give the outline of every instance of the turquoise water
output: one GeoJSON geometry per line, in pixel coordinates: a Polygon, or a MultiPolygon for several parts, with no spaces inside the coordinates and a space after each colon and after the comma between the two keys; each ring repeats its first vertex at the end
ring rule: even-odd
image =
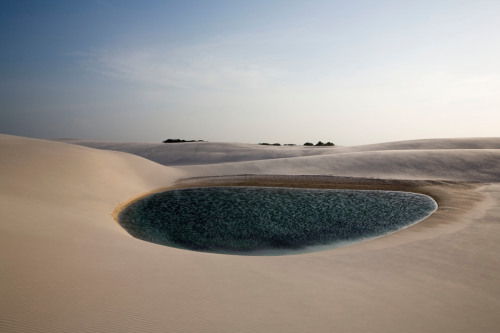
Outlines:
{"type": "Polygon", "coordinates": [[[335,246],[339,244],[377,237],[402,229],[426,217],[436,210],[437,206],[434,200],[427,196],[410,192],[280,188],[252,187],[208,187],[202,188],[182,189],[153,194],[130,204],[119,214],[119,222],[132,236],[147,241],[168,246],[206,252],[240,254],[276,253],[282,252],[291,253],[315,246],[335,246]]]}

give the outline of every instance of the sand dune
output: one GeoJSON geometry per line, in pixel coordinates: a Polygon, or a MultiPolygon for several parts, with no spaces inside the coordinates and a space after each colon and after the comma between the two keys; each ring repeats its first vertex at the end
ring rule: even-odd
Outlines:
{"type": "Polygon", "coordinates": [[[500,138],[493,137],[495,138],[461,138],[439,139],[432,139],[412,140],[382,143],[349,147],[353,151],[367,151],[390,150],[420,150],[443,149],[500,149],[500,138]]]}
{"type": "MultiPolygon", "coordinates": [[[[147,156],[149,160],[128,153],[97,149],[64,143],[0,135],[0,294],[0,332],[108,332],[127,331],[160,332],[497,332],[500,327],[500,284],[497,279],[500,274],[500,139],[457,139],[413,141],[331,149],[292,147],[267,147],[239,144],[199,144],[171,145],[117,144],[120,149],[104,145],[98,148],[125,151],[147,156]],[[275,257],[232,256],[193,252],[155,245],[132,238],[114,220],[112,214],[116,206],[157,188],[168,187],[184,177],[223,176],[255,173],[242,178],[257,185],[276,180],[285,184],[326,184],[331,187],[360,186],[414,190],[430,194],[438,200],[440,207],[430,218],[412,227],[382,238],[348,247],[309,254],[275,257]],[[280,175],[267,180],[258,175],[280,175]],[[153,162],[182,165],[177,167],[161,165],[153,162]]],[[[191,180],[195,185],[204,182],[239,182],[242,177],[217,177],[191,180]]]]}
{"type": "Polygon", "coordinates": [[[144,143],[119,143],[103,141],[90,141],[70,139],[59,139],[58,141],[80,145],[99,149],[119,151],[130,153],[149,159],[163,165],[172,166],[210,164],[248,161],[303,156],[311,156],[335,153],[339,149],[335,150],[327,147],[307,147],[297,146],[293,147],[283,146],[264,146],[256,144],[205,142],[162,144],[144,143]]]}
{"type": "Polygon", "coordinates": [[[394,142],[348,147],[344,146],[324,147],[305,147],[300,145],[291,147],[287,146],[263,146],[255,144],[204,142],[168,144],[142,143],[124,143],[104,141],[95,141],[72,139],[59,139],[58,141],[94,148],[126,152],[137,155],[167,166],[198,165],[250,161],[306,156],[328,155],[332,154],[375,151],[415,150],[454,149],[500,149],[500,138],[466,138],[464,139],[432,139],[394,142]]]}
{"type": "Polygon", "coordinates": [[[321,156],[277,159],[204,166],[188,166],[181,168],[193,176],[235,174],[291,174],[295,175],[306,174],[320,174],[340,176],[369,177],[395,179],[432,179],[478,181],[498,181],[499,173],[500,149],[491,149],[473,150],[460,149],[454,150],[379,151],[336,154],[321,156]]]}

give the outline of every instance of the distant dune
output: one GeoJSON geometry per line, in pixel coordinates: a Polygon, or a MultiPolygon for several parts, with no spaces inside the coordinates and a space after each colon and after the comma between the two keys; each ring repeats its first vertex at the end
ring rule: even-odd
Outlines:
{"type": "Polygon", "coordinates": [[[184,143],[168,144],[118,143],[76,140],[47,141],[0,134],[0,293],[0,332],[403,332],[498,332],[500,328],[500,259],[500,138],[446,139],[416,140],[351,147],[281,147],[234,143],[184,143]],[[432,195],[440,205],[438,211],[417,225],[378,239],[334,250],[280,257],[238,256],[194,252],[156,245],[133,238],[112,219],[120,207],[141,195],[163,188],[228,184],[243,185],[287,186],[408,190],[432,195]]]}
{"type": "Polygon", "coordinates": [[[169,144],[159,143],[125,143],[105,141],[94,141],[74,139],[58,139],[58,141],[94,148],[119,151],[134,154],[168,166],[196,165],[263,160],[304,156],[311,156],[370,151],[403,150],[465,149],[500,149],[500,138],[465,138],[463,139],[433,139],[393,142],[350,147],[338,146],[329,147],[281,146],[264,146],[255,144],[204,142],[169,144]]]}
{"type": "Polygon", "coordinates": [[[292,147],[286,146],[264,146],[256,144],[230,143],[195,142],[170,144],[166,143],[153,144],[151,143],[119,143],[103,141],[90,141],[71,139],[61,139],[57,141],[80,145],[100,149],[120,151],[137,155],[167,166],[195,165],[250,161],[291,157],[320,155],[325,154],[330,154],[335,152],[331,147],[308,147],[296,146],[292,147]]]}
{"type": "Polygon", "coordinates": [[[499,180],[500,138],[474,138],[472,139],[435,139],[395,142],[353,147],[281,147],[234,143],[193,143],[167,144],[115,143],[100,141],[88,141],[65,139],[66,142],[100,149],[121,151],[135,154],[167,166],[178,166],[193,176],[251,174],[329,175],[399,179],[429,179],[483,181],[494,181],[499,180]]]}

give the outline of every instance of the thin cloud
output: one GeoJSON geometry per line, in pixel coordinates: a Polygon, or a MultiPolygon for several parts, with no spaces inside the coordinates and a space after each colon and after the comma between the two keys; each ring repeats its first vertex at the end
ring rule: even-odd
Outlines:
{"type": "Polygon", "coordinates": [[[81,53],[83,66],[88,70],[118,79],[152,87],[166,87],[182,89],[221,89],[230,90],[247,89],[254,90],[263,89],[287,75],[286,71],[274,67],[271,60],[261,57],[253,57],[247,43],[243,42],[244,36],[236,37],[232,36],[224,39],[218,38],[207,42],[177,47],[153,46],[141,46],[130,49],[111,49],[96,51],[88,53],[81,53]]]}

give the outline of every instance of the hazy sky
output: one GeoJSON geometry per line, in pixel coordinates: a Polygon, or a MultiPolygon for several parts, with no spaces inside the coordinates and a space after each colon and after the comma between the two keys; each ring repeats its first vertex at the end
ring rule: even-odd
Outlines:
{"type": "Polygon", "coordinates": [[[0,133],[46,138],[67,137],[102,140],[159,142],[167,138],[200,139],[215,141],[301,143],[321,140],[346,145],[424,138],[500,136],[500,1],[464,0],[400,1],[188,1],[91,1],[1,1],[0,3],[0,133]]]}

